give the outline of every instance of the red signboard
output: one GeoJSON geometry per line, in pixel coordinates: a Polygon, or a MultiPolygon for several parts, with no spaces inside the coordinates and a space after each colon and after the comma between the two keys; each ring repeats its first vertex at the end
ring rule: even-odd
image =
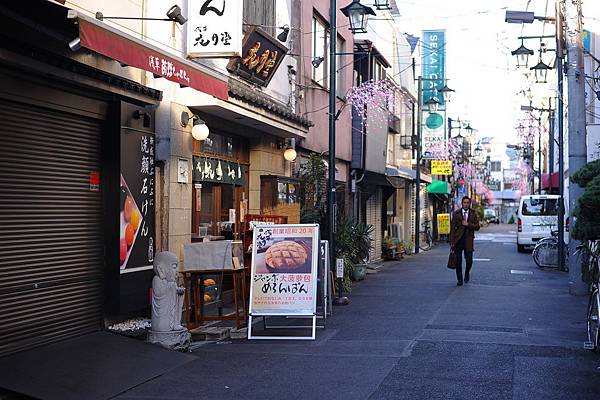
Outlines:
{"type": "Polygon", "coordinates": [[[79,18],[80,41],[82,46],[127,65],[145,70],[169,80],[195,89],[223,100],[228,100],[228,86],[226,82],[210,75],[193,66],[191,62],[173,57],[156,48],[143,45],[134,40],[93,23],[83,18],[79,18]]]}

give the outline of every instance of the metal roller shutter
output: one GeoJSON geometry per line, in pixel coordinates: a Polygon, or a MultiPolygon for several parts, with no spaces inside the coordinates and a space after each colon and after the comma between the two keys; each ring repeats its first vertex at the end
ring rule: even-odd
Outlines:
{"type": "Polygon", "coordinates": [[[102,321],[103,245],[101,192],[90,190],[90,172],[100,172],[101,136],[102,122],[77,115],[4,100],[0,98],[0,356],[31,347],[99,329],[102,321]]]}
{"type": "Polygon", "coordinates": [[[381,260],[382,250],[382,192],[381,188],[377,188],[375,192],[367,201],[367,216],[366,220],[368,224],[373,226],[372,241],[372,247],[370,251],[369,258],[369,262],[376,262],[381,260]]]}

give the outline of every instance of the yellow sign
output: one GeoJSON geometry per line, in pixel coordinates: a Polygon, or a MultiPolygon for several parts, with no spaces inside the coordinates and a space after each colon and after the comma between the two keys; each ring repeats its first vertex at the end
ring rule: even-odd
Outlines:
{"type": "Polygon", "coordinates": [[[438,232],[440,234],[449,234],[450,232],[450,214],[445,213],[447,214],[437,214],[438,232]]]}
{"type": "Polygon", "coordinates": [[[434,175],[452,175],[452,161],[450,160],[431,160],[431,174],[434,175]]]}

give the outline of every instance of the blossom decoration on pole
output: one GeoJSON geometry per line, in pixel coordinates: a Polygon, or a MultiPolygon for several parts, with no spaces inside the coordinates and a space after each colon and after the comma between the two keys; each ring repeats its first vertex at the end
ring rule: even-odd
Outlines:
{"type": "Polygon", "coordinates": [[[352,105],[356,113],[361,119],[363,124],[367,126],[369,116],[372,121],[374,117],[379,122],[387,124],[389,112],[396,100],[396,94],[401,96],[401,92],[396,89],[396,87],[387,80],[369,80],[358,86],[351,88],[346,98],[352,105]]]}

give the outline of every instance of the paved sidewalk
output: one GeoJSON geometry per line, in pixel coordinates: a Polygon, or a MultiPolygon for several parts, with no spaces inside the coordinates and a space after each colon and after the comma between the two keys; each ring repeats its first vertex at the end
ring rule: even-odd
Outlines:
{"type": "Polygon", "coordinates": [[[476,246],[475,263],[471,283],[456,288],[454,272],[445,268],[448,246],[439,245],[429,252],[385,265],[381,272],[356,285],[349,306],[335,309],[326,329],[318,331],[318,340],[311,342],[237,340],[203,346],[195,351],[198,359],[122,394],[119,399],[463,399],[600,399],[600,357],[584,350],[586,298],[569,296],[566,274],[554,271],[541,271],[534,266],[530,254],[518,254],[515,246],[507,246],[511,225],[482,231],[476,246]]]}

